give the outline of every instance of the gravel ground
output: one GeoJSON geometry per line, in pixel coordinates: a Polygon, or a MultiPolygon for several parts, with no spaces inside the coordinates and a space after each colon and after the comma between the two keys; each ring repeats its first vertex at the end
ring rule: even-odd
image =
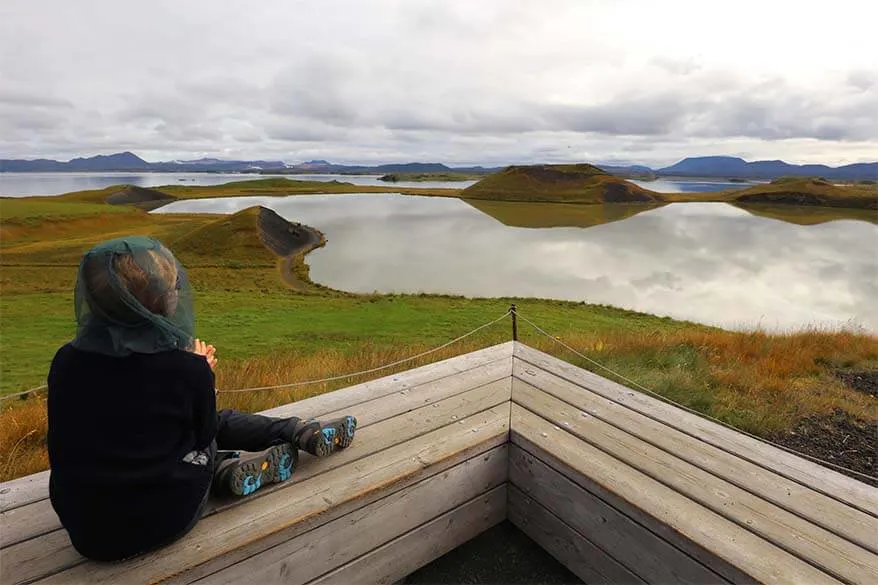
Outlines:
{"type": "Polygon", "coordinates": [[[399,583],[407,585],[450,584],[486,584],[499,585],[522,584],[545,585],[578,584],[583,582],[579,579],[511,523],[505,521],[415,572],[399,583]]]}

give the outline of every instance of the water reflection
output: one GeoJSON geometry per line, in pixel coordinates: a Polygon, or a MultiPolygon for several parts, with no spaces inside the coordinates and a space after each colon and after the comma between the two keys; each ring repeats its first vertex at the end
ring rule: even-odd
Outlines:
{"type": "Polygon", "coordinates": [[[627,219],[637,214],[657,208],[662,205],[640,203],[630,204],[617,204],[587,205],[563,203],[538,203],[503,201],[472,200],[466,199],[465,202],[485,214],[508,226],[534,228],[557,227],[590,227],[627,219]]]}
{"type": "Polygon", "coordinates": [[[878,264],[872,252],[878,247],[878,228],[866,222],[845,220],[806,227],[759,217],[722,202],[674,204],[641,212],[630,218],[584,229],[571,226],[540,229],[506,226],[460,200],[380,195],[331,195],[281,198],[257,197],[179,202],[160,211],[203,211],[230,212],[257,204],[266,205],[288,218],[318,227],[328,237],[328,245],[308,256],[313,280],[332,287],[355,292],[425,292],[485,296],[545,297],[601,303],[727,327],[748,328],[759,325],[770,329],[857,324],[878,332],[878,311],[873,300],[878,297],[878,264]]]}
{"type": "Polygon", "coordinates": [[[858,209],[823,207],[819,208],[802,206],[759,204],[733,204],[737,207],[755,215],[802,225],[815,225],[840,220],[854,220],[865,221],[878,224],[878,211],[869,209],[858,209]]]}

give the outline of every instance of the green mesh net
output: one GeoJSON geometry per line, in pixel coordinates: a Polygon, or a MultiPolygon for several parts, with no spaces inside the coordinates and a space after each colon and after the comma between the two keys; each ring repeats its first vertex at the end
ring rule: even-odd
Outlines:
{"type": "Polygon", "coordinates": [[[155,353],[176,349],[191,349],[194,337],[194,317],[192,293],[185,270],[169,250],[157,240],[148,237],[133,236],[102,242],[86,253],[81,261],[75,291],[75,308],[78,330],[72,345],[82,350],[115,356],[123,356],[135,353],[155,353]]]}

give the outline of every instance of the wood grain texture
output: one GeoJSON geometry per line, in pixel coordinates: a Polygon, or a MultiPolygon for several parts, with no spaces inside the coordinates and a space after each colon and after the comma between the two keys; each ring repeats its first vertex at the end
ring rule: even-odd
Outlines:
{"type": "Polygon", "coordinates": [[[220,572],[207,576],[197,583],[226,584],[246,582],[257,583],[305,583],[352,561],[374,549],[419,526],[462,505],[504,483],[507,478],[508,446],[503,445],[426,479],[295,538],[251,557],[220,572]]]}
{"type": "Polygon", "coordinates": [[[409,532],[344,566],[311,582],[316,585],[392,584],[504,520],[506,516],[507,493],[505,484],[409,532]]]}
{"type": "Polygon", "coordinates": [[[508,484],[507,514],[509,521],[587,584],[623,585],[648,583],[635,575],[545,507],[525,494],[513,485],[508,484]]]}
{"type": "Polygon", "coordinates": [[[0,513],[0,549],[61,528],[60,521],[48,500],[41,500],[0,513]]]}
{"type": "Polygon", "coordinates": [[[866,513],[730,453],[688,435],[669,425],[651,418],[550,373],[515,360],[513,385],[527,383],[573,406],[561,410],[556,422],[563,424],[562,418],[570,416],[577,420],[584,415],[598,419],[639,438],[731,483],[806,519],[873,552],[878,552],[878,519],[866,513]]]}
{"type": "Polygon", "coordinates": [[[699,504],[841,580],[850,583],[872,583],[878,581],[878,556],[871,552],[681,459],[595,417],[581,417],[573,406],[517,379],[513,391],[514,402],[588,443],[699,504]]]}
{"type": "Polygon", "coordinates": [[[726,582],[720,575],[590,493],[532,454],[517,446],[512,446],[510,453],[510,483],[526,495],[545,507],[548,511],[563,519],[572,528],[632,573],[647,582],[698,584],[726,582]]]}
{"type": "Polygon", "coordinates": [[[841,582],[824,572],[662,484],[514,403],[512,409],[512,442],[530,452],[538,454],[545,462],[585,489],[635,520],[731,582],[754,581],[764,583],[812,584],[841,582]]]}
{"type": "MultiPolygon", "coordinates": [[[[511,374],[512,341],[497,345],[370,381],[346,388],[261,412],[267,416],[285,417],[292,416],[308,417],[319,416],[332,411],[347,408],[374,398],[435,382],[434,387],[443,386],[442,378],[486,365],[499,360],[508,360],[507,376],[511,374]]],[[[48,498],[48,470],[0,484],[0,513],[9,510],[48,498]]],[[[420,388],[420,392],[430,392],[429,388],[420,388]]]]}
{"type": "Polygon", "coordinates": [[[501,361],[507,366],[506,375],[511,377],[511,363],[512,341],[484,349],[381,378],[264,411],[264,415],[283,418],[291,416],[308,417],[352,407],[363,402],[404,390],[427,392],[445,384],[445,378],[484,366],[496,361],[501,361]]]}
{"type": "Polygon", "coordinates": [[[463,420],[462,430],[454,423],[308,479],[294,483],[279,491],[203,519],[185,538],[158,551],[115,565],[83,563],[41,581],[48,583],[77,583],[156,582],[179,575],[192,568],[227,555],[232,564],[380,498],[457,464],[463,459],[500,445],[508,437],[509,407],[501,406],[477,413],[463,420]]]}
{"type": "Polygon", "coordinates": [[[49,498],[48,484],[50,472],[44,471],[9,481],[0,483],[0,513],[37,501],[49,498]]]}
{"type": "MultiPolygon", "coordinates": [[[[371,452],[375,447],[387,446],[413,436],[426,429],[436,428],[443,420],[451,422],[472,412],[473,400],[477,403],[487,397],[488,406],[475,406],[481,410],[508,400],[511,390],[511,378],[503,375],[506,365],[498,361],[484,366],[445,377],[442,386],[418,393],[419,387],[401,396],[398,391],[359,404],[343,412],[356,415],[360,424],[354,445],[342,454],[323,460],[302,454],[298,478],[305,478],[350,461],[367,447],[371,452]],[[478,390],[474,395],[462,396],[472,389],[478,390]]],[[[43,500],[0,514],[5,545],[24,541],[62,528],[49,500],[43,500]]],[[[206,511],[206,516],[241,503],[238,499],[211,500],[206,511]]],[[[265,487],[252,497],[262,497],[284,486],[274,485],[265,487]]]]}
{"type": "Polygon", "coordinates": [[[661,422],[670,425],[687,434],[809,487],[872,515],[878,517],[878,489],[778,448],[626,387],[521,344],[516,343],[513,356],[532,367],[541,368],[598,394],[661,422]]]}

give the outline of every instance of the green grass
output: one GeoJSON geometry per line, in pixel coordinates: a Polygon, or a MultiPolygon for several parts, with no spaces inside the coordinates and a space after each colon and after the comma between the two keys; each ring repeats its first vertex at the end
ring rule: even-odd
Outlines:
{"type": "Polygon", "coordinates": [[[60,201],[50,198],[28,198],[0,198],[0,221],[5,222],[31,224],[41,220],[50,219],[57,220],[109,214],[133,213],[137,211],[131,208],[116,206],[110,206],[98,203],[91,204],[60,201]]]}
{"type": "MultiPolygon", "coordinates": [[[[418,296],[303,295],[279,289],[270,292],[248,291],[196,290],[197,333],[216,346],[224,360],[238,360],[282,350],[307,352],[322,349],[345,351],[368,343],[375,346],[392,346],[400,344],[437,346],[504,313],[512,301],[508,299],[469,299],[454,297],[418,296]]],[[[54,351],[75,335],[72,292],[53,292],[38,294],[0,295],[0,351],[3,355],[1,393],[9,393],[43,384],[54,351]]],[[[617,309],[566,302],[531,300],[518,300],[518,305],[523,312],[554,333],[618,331],[672,331],[695,326],[672,320],[617,309]]],[[[487,330],[476,338],[485,345],[511,339],[510,323],[506,323],[487,330]]]]}
{"type": "MultiPolygon", "coordinates": [[[[0,285],[0,395],[43,385],[54,352],[75,335],[72,291],[81,254],[98,241],[134,233],[156,236],[172,248],[187,268],[195,290],[197,335],[218,347],[218,385],[233,389],[310,380],[374,368],[441,345],[503,314],[514,299],[473,299],[433,295],[355,295],[318,287],[300,293],[289,289],[281,280],[277,261],[261,246],[254,209],[230,216],[149,214],[97,203],[115,188],[76,195],[81,199],[58,199],[34,213],[20,202],[24,222],[2,221],[0,285]]],[[[807,331],[788,335],[732,332],[613,308],[561,301],[516,299],[520,314],[594,359],[664,396],[752,432],[766,434],[790,428],[804,416],[832,413],[837,407],[865,420],[878,420],[878,403],[848,388],[832,375],[833,368],[874,368],[878,362],[878,338],[846,332],[807,331]]],[[[0,478],[8,479],[47,468],[45,400],[6,401],[0,414],[0,478]]],[[[589,225],[625,218],[627,206],[523,204],[483,201],[469,203],[511,225],[589,225]]],[[[409,363],[368,376],[274,392],[221,394],[222,406],[253,412],[410,367],[409,363]]],[[[509,318],[418,364],[510,340],[512,327],[509,318]]],[[[604,376],[614,377],[521,323],[519,340],[604,376]]],[[[197,196],[233,195],[240,186],[197,190],[197,196]]],[[[254,188],[284,190],[288,186],[271,178],[254,188]]],[[[308,267],[304,264],[295,267],[301,277],[308,267]]]]}

